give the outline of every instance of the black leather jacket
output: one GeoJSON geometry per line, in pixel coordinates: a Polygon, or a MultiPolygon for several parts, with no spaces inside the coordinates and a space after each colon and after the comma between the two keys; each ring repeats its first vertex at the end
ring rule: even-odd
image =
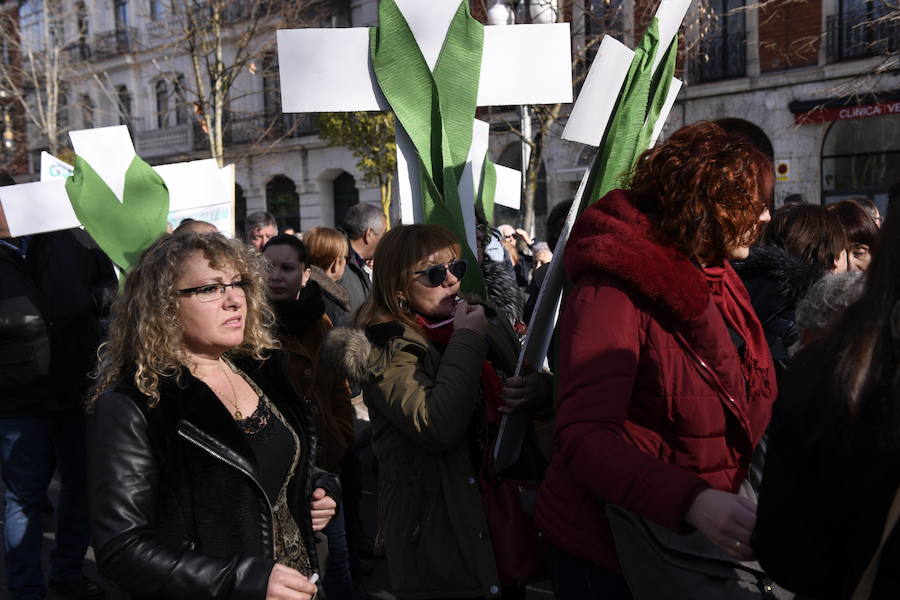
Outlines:
{"type": "MultiPolygon", "coordinates": [[[[97,400],[90,438],[89,481],[94,546],[100,572],[137,598],[217,598],[264,600],[270,572],[275,563],[273,540],[273,512],[259,479],[254,452],[226,409],[204,384],[186,372],[179,383],[171,379],[161,384],[159,405],[151,409],[129,380],[117,383],[97,400]]],[[[336,476],[314,469],[316,438],[307,401],[298,398],[285,374],[285,354],[276,351],[267,361],[237,360],[236,364],[253,379],[296,431],[301,441],[301,460],[288,485],[288,502],[315,567],[315,546],[310,517],[311,489],[322,487],[337,500],[340,490],[336,476]]]]}

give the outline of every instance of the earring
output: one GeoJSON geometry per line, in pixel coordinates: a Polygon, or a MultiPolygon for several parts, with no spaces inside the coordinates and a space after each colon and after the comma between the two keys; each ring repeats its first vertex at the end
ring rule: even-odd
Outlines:
{"type": "Polygon", "coordinates": [[[406,298],[401,296],[398,303],[401,311],[406,314],[411,314],[411,308],[406,298]]]}

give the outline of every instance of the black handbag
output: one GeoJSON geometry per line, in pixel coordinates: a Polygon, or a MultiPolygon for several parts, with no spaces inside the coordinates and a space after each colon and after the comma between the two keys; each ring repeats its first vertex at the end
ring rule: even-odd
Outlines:
{"type": "Polygon", "coordinates": [[[645,520],[615,505],[607,505],[606,512],[615,540],[616,551],[626,580],[635,600],[786,600],[794,596],[777,587],[756,562],[737,562],[708,541],[700,532],[680,536],[668,528],[645,520]]]}

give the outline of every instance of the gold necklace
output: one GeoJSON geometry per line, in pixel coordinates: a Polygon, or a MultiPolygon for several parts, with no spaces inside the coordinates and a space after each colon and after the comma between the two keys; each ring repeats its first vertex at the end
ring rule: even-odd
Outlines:
{"type": "Polygon", "coordinates": [[[231,388],[233,396],[232,404],[234,405],[234,419],[237,421],[243,420],[243,416],[239,408],[237,394],[234,386],[227,372],[224,361],[220,359],[220,364],[224,377],[225,375],[226,380],[231,388]]]}

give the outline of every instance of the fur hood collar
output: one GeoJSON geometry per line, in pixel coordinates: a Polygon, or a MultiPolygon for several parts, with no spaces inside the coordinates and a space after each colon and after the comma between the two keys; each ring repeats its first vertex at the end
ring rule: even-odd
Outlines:
{"type": "Polygon", "coordinates": [[[349,301],[349,295],[346,289],[340,284],[335,282],[328,277],[324,270],[319,267],[314,265],[310,265],[310,279],[318,283],[323,293],[330,298],[344,311],[349,313],[351,309],[349,301]]]}
{"type": "Polygon", "coordinates": [[[806,263],[801,259],[778,246],[768,245],[752,247],[748,259],[734,263],[735,272],[749,285],[754,279],[767,278],[772,281],[774,290],[779,297],[796,303],[803,297],[812,285],[825,274],[820,267],[806,263]]]}
{"type": "Polygon", "coordinates": [[[585,211],[575,223],[565,250],[564,263],[568,278],[575,283],[581,278],[603,273],[614,276],[624,281],[666,312],[683,322],[694,322],[703,315],[710,303],[710,292],[702,272],[674,247],[661,245],[653,239],[652,225],[648,218],[634,206],[623,190],[613,190],[585,211]]]}

